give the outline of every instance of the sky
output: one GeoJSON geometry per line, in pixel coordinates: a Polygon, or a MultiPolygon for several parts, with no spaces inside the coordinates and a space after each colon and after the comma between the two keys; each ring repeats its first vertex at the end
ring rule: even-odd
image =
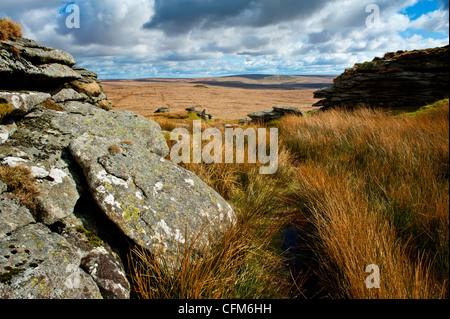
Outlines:
{"type": "Polygon", "coordinates": [[[82,0],[74,1],[44,0],[0,0],[0,17],[8,16],[22,25],[24,36],[32,39],[43,45],[68,51],[75,57],[78,66],[84,67],[98,73],[101,79],[170,78],[209,77],[248,74],[314,75],[323,74],[339,74],[356,63],[364,62],[393,51],[421,49],[449,45],[449,0],[82,0]]]}

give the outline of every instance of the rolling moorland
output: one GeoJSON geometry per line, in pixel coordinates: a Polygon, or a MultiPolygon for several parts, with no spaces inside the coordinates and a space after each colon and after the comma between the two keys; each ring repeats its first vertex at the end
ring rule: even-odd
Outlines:
{"type": "Polygon", "coordinates": [[[234,120],[244,118],[250,113],[269,108],[276,105],[298,107],[305,111],[312,110],[312,105],[319,100],[314,98],[313,92],[330,84],[335,76],[284,76],[243,75],[229,77],[192,79],[151,79],[129,80],[113,80],[101,81],[109,100],[113,103],[115,110],[130,110],[145,117],[153,115],[154,111],[161,107],[169,107],[172,112],[180,112],[189,107],[195,107],[201,110],[205,109],[217,119],[234,120]]]}
{"type": "Polygon", "coordinates": [[[440,299],[449,297],[449,112],[448,87],[448,47],[418,51],[390,53],[373,61],[356,65],[332,81],[326,77],[315,78],[271,76],[211,79],[108,81],[101,82],[94,72],[77,67],[75,59],[67,52],[42,46],[21,36],[20,26],[2,18],[0,27],[0,298],[163,299],[206,298],[355,299],[440,299]],[[214,118],[202,121],[203,129],[214,126],[223,131],[228,123],[245,128],[279,128],[279,170],[273,175],[259,175],[260,164],[175,164],[170,161],[169,150],[174,144],[167,133],[175,127],[191,128],[198,114],[186,111],[187,107],[205,108],[214,118]],[[251,112],[269,109],[275,106],[300,107],[296,114],[265,122],[235,124],[251,112]],[[379,265],[381,288],[367,289],[367,265],[379,265]],[[326,108],[318,111],[316,97],[325,98],[326,108]],[[379,97],[389,88],[391,106],[379,97]],[[413,95],[420,105],[401,103],[413,95]],[[170,107],[170,113],[152,113],[159,107],[170,107]],[[329,106],[344,100],[346,105],[329,106]]]}

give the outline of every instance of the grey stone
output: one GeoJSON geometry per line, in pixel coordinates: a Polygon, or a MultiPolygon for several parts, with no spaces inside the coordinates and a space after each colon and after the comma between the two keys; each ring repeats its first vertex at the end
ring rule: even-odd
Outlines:
{"type": "Polygon", "coordinates": [[[85,104],[77,102],[68,102],[62,106],[68,113],[52,117],[51,123],[60,130],[75,137],[88,133],[93,136],[106,137],[131,141],[134,143],[140,144],[149,151],[164,157],[170,152],[165,139],[158,124],[143,117],[129,112],[125,112],[107,111],[93,107],[89,104],[85,104]]]}
{"type": "Polygon", "coordinates": [[[23,38],[17,38],[13,40],[15,41],[7,40],[3,43],[6,45],[10,45],[20,51],[20,55],[29,61],[36,65],[46,64],[51,63],[57,63],[65,65],[70,66],[70,67],[76,64],[76,62],[72,55],[64,51],[47,47],[42,46],[38,44],[34,41],[29,39],[23,38]]]}
{"type": "Polygon", "coordinates": [[[61,236],[52,232],[42,224],[31,224],[16,229],[11,233],[0,238],[0,270],[1,274],[0,291],[0,298],[5,299],[96,299],[103,298],[94,280],[80,268],[81,262],[81,257],[74,248],[61,236]]]}
{"type": "Polygon", "coordinates": [[[102,293],[102,296],[106,299],[130,299],[130,285],[126,277],[125,271],[120,261],[107,246],[101,246],[91,250],[84,259],[83,257],[82,267],[94,280],[102,293]]]}
{"type": "Polygon", "coordinates": [[[154,112],[155,114],[160,113],[168,113],[170,112],[170,108],[166,107],[163,107],[158,109],[154,112]]]}
{"type": "Polygon", "coordinates": [[[52,168],[47,176],[51,179],[51,181],[44,179],[38,182],[39,187],[42,193],[38,198],[39,207],[40,207],[39,221],[40,221],[47,225],[51,225],[73,214],[74,208],[80,196],[77,190],[76,184],[68,169],[52,168]]]}
{"type": "Polygon", "coordinates": [[[331,108],[341,108],[352,109],[358,107],[384,108],[411,107],[420,107],[448,97],[449,77],[449,45],[444,47],[422,50],[392,52],[387,54],[382,58],[375,58],[372,62],[358,63],[352,68],[347,69],[344,73],[334,79],[333,85],[314,92],[315,98],[322,99],[313,106],[323,106],[323,110],[331,108]]]}
{"type": "Polygon", "coordinates": [[[190,113],[198,113],[199,111],[194,107],[191,107],[184,109],[190,113]]]}
{"type": "Polygon", "coordinates": [[[124,144],[117,140],[92,136],[85,134],[72,141],[70,148],[71,153],[83,169],[92,194],[97,203],[104,213],[129,237],[142,246],[156,253],[163,251],[166,256],[175,256],[178,248],[201,232],[202,243],[207,244],[212,235],[235,221],[235,213],[229,204],[195,175],[155,154],[138,144],[132,145],[124,144]],[[117,145],[117,152],[114,156],[108,150],[111,145],[117,145]]]}
{"type": "Polygon", "coordinates": [[[33,89],[39,89],[53,87],[53,89],[58,85],[73,81],[83,77],[71,68],[75,61],[69,54],[62,51],[43,47],[38,45],[33,41],[22,38],[18,41],[8,41],[0,42],[0,87],[9,89],[20,90],[24,89],[28,90],[33,89]]]}
{"type": "Polygon", "coordinates": [[[0,181],[0,195],[7,191],[8,187],[7,186],[4,182],[0,181]]]}
{"type": "Polygon", "coordinates": [[[8,120],[4,120],[3,123],[0,124],[0,145],[5,143],[8,139],[11,136],[16,132],[17,128],[17,126],[14,120],[10,119],[6,119],[8,120]]]}
{"type": "Polygon", "coordinates": [[[270,121],[279,119],[283,117],[283,114],[275,111],[273,110],[267,110],[265,111],[260,111],[249,114],[248,117],[250,117],[253,122],[268,122],[270,121]]]}
{"type": "Polygon", "coordinates": [[[85,230],[83,226],[79,226],[75,229],[71,228],[65,229],[62,235],[70,243],[77,248],[82,257],[81,268],[93,278],[100,290],[104,299],[129,299],[130,295],[130,286],[122,263],[118,255],[112,251],[108,244],[102,241],[93,234],[85,230]]]}
{"type": "Polygon", "coordinates": [[[62,89],[57,93],[52,96],[52,100],[57,103],[58,103],[69,101],[85,101],[89,99],[89,97],[85,94],[81,94],[72,89],[62,89]]]}
{"type": "Polygon", "coordinates": [[[94,72],[90,70],[84,69],[86,68],[77,67],[73,67],[74,70],[79,73],[83,77],[89,77],[96,78],[98,77],[97,73],[94,72]]]}
{"type": "Polygon", "coordinates": [[[0,92],[0,99],[2,99],[12,106],[13,110],[10,116],[22,116],[30,112],[34,108],[51,97],[51,95],[47,93],[35,92],[28,92],[24,93],[20,92],[0,92]]]}
{"type": "MultiPolygon", "coordinates": [[[[7,197],[3,195],[0,195],[0,238],[4,238],[8,234],[14,231],[19,228],[35,222],[34,218],[30,213],[28,209],[23,206],[18,200],[7,197]]],[[[4,183],[0,182],[0,193],[6,192],[7,188],[4,183]]]]}
{"type": "Polygon", "coordinates": [[[0,125],[0,144],[4,144],[8,139],[10,135],[10,133],[8,129],[2,125],[0,125]]]}
{"type": "Polygon", "coordinates": [[[295,107],[288,107],[286,106],[282,107],[274,106],[273,108],[275,112],[278,112],[283,114],[284,115],[295,115],[304,116],[304,112],[295,107]]]}

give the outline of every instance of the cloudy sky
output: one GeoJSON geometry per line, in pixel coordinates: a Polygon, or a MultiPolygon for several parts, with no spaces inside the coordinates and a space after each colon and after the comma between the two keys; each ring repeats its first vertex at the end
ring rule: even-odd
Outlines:
{"type": "Polygon", "coordinates": [[[83,0],[67,2],[56,0],[0,0],[0,17],[7,16],[22,24],[25,36],[45,45],[69,51],[77,60],[79,65],[97,72],[101,78],[199,77],[208,76],[222,76],[236,74],[338,74],[355,63],[367,61],[390,51],[420,49],[447,45],[449,41],[449,0],[83,0]],[[73,9],[79,8],[79,29],[77,23],[77,11],[73,9]]]}

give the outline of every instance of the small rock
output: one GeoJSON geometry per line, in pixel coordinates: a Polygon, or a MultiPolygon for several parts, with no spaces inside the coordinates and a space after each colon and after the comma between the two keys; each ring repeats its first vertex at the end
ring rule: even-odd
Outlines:
{"type": "Polygon", "coordinates": [[[198,113],[199,111],[194,107],[190,107],[185,109],[187,111],[189,112],[187,113],[198,113]]]}
{"type": "Polygon", "coordinates": [[[170,112],[170,108],[166,107],[163,107],[158,109],[154,112],[155,114],[160,113],[168,113],[170,112]]]}
{"type": "Polygon", "coordinates": [[[32,166],[31,169],[31,178],[36,179],[43,179],[49,176],[50,173],[46,170],[43,168],[35,166],[32,166]]]}
{"type": "Polygon", "coordinates": [[[85,94],[81,94],[72,89],[62,89],[62,90],[52,96],[52,100],[57,103],[59,103],[69,101],[84,101],[89,99],[87,95],[85,94]]]}

